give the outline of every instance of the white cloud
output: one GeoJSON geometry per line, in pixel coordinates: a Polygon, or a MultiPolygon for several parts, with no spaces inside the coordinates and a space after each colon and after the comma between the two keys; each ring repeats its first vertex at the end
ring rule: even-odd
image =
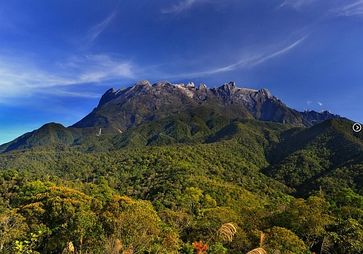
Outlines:
{"type": "Polygon", "coordinates": [[[180,13],[189,9],[196,5],[196,4],[204,2],[210,2],[207,0],[181,0],[180,2],[169,7],[161,10],[161,11],[163,14],[180,13]]]}
{"type": "Polygon", "coordinates": [[[331,13],[332,13],[337,16],[359,16],[363,15],[363,0],[356,0],[352,1],[346,1],[344,2],[345,4],[338,7],[332,10],[331,13]]]}
{"type": "Polygon", "coordinates": [[[125,78],[134,78],[134,68],[130,62],[117,60],[107,55],[100,54],[102,55],[87,55],[80,57],[72,57],[69,61],[64,64],[65,67],[69,66],[79,73],[75,78],[73,82],[80,83],[92,83],[104,81],[106,80],[124,77],[125,78]]]}
{"type": "Polygon", "coordinates": [[[180,74],[175,77],[193,77],[209,75],[232,71],[237,69],[246,68],[250,68],[256,66],[265,62],[272,59],[287,53],[296,47],[303,42],[306,38],[306,36],[301,38],[286,46],[278,48],[273,51],[266,52],[261,54],[261,50],[254,54],[250,54],[247,56],[243,57],[238,61],[234,63],[225,66],[214,68],[204,71],[188,73],[180,74]]]}
{"type": "Polygon", "coordinates": [[[305,0],[283,0],[279,7],[279,8],[283,8],[287,7],[292,8],[297,10],[301,10],[306,7],[310,6],[314,4],[323,4],[325,12],[329,15],[326,17],[333,16],[359,16],[363,15],[363,0],[347,0],[333,1],[329,1],[305,0]]]}
{"type": "Polygon", "coordinates": [[[323,106],[323,103],[319,101],[317,103],[320,107],[323,106]]]}
{"type": "Polygon", "coordinates": [[[316,0],[284,0],[279,7],[281,8],[288,7],[296,9],[300,9],[316,2],[318,1],[316,0]]]}
{"type": "Polygon", "coordinates": [[[110,14],[103,20],[99,23],[90,28],[87,34],[86,38],[87,44],[90,44],[94,42],[106,28],[110,25],[113,20],[117,15],[117,11],[114,11],[110,14]]]}
{"type": "Polygon", "coordinates": [[[306,39],[306,36],[304,36],[291,44],[281,49],[271,53],[264,56],[262,56],[258,59],[256,59],[255,63],[251,63],[254,65],[255,65],[259,64],[276,57],[284,54],[288,52],[293,49],[300,44],[306,39]]]}
{"type": "MultiPolygon", "coordinates": [[[[131,62],[116,58],[109,55],[101,54],[95,55],[93,54],[69,57],[68,59],[43,68],[38,65],[34,64],[35,57],[30,58],[28,57],[16,58],[3,55],[0,54],[0,102],[10,98],[15,98],[31,96],[37,93],[57,95],[59,96],[86,97],[95,98],[98,94],[88,93],[80,93],[78,88],[74,90],[75,86],[80,86],[84,84],[95,84],[108,81],[124,79],[133,80],[137,79],[139,75],[155,76],[151,70],[136,68],[131,62]]],[[[303,37],[287,45],[276,46],[274,50],[260,49],[243,57],[238,61],[228,65],[197,72],[187,73],[175,75],[162,75],[170,78],[175,77],[184,77],[182,78],[211,75],[231,71],[242,68],[250,68],[287,53],[301,44],[306,37],[303,37]]],[[[159,79],[161,75],[158,74],[159,79]]]]}
{"type": "Polygon", "coordinates": [[[134,77],[134,66],[129,62],[113,58],[107,55],[88,55],[80,57],[73,57],[64,62],[58,64],[54,70],[45,69],[35,65],[29,59],[0,56],[0,101],[4,102],[5,98],[18,97],[24,97],[29,96],[35,93],[44,93],[57,94],[63,96],[71,96],[94,97],[94,94],[86,93],[77,93],[72,90],[72,86],[88,83],[97,83],[109,80],[124,78],[131,79],[134,77]]]}
{"type": "MultiPolygon", "coordinates": [[[[61,88],[57,88],[53,89],[45,91],[45,94],[49,95],[53,95],[61,97],[69,97],[86,98],[96,98],[94,99],[100,98],[102,94],[95,93],[89,92],[80,92],[65,90],[61,88]]],[[[42,93],[40,90],[38,93],[42,93]]]]}

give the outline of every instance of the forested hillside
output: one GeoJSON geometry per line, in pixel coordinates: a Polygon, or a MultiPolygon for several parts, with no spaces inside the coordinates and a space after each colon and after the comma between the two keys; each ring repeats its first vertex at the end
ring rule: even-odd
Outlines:
{"type": "Polygon", "coordinates": [[[355,134],[350,130],[351,122],[344,120],[330,120],[309,128],[295,127],[283,124],[246,120],[236,120],[215,129],[208,129],[199,136],[190,136],[189,127],[195,125],[195,120],[183,121],[168,118],[163,121],[144,124],[134,128],[114,139],[107,135],[93,138],[100,141],[99,146],[86,149],[58,144],[0,154],[1,182],[0,248],[2,253],[192,253],[205,248],[207,253],[245,253],[260,246],[270,253],[342,253],[363,253],[363,195],[362,191],[363,151],[362,135],[355,134]]]}

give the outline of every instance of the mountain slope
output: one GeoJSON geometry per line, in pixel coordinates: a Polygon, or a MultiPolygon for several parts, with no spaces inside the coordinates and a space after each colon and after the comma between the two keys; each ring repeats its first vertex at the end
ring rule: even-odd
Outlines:
{"type": "Polygon", "coordinates": [[[270,176],[296,189],[298,193],[304,195],[315,189],[320,187],[325,188],[349,188],[361,192],[363,175],[363,137],[362,133],[357,134],[352,131],[352,122],[341,119],[336,119],[327,121],[306,129],[301,129],[289,130],[282,134],[282,141],[273,147],[269,155],[270,166],[263,171],[270,176]],[[345,171],[343,178],[341,171],[345,171]]]}
{"type": "Polygon", "coordinates": [[[160,82],[152,85],[147,81],[140,81],[133,86],[122,90],[109,89],[102,97],[97,107],[89,114],[71,127],[66,128],[59,124],[48,124],[35,131],[23,135],[15,140],[0,146],[0,152],[8,152],[14,150],[35,148],[45,146],[78,146],[84,150],[105,150],[115,148],[124,147],[130,144],[140,144],[144,145],[180,143],[195,141],[202,141],[231,122],[238,119],[252,119],[282,123],[297,126],[310,126],[325,120],[339,117],[326,112],[321,113],[313,112],[299,112],[288,107],[275,97],[266,89],[255,90],[246,88],[239,88],[233,81],[216,88],[209,89],[203,84],[197,87],[192,83],[186,84],[173,84],[166,82],[160,82]]]}
{"type": "Polygon", "coordinates": [[[76,139],[81,136],[81,132],[78,130],[72,130],[63,126],[63,125],[55,123],[49,123],[44,125],[40,128],[34,131],[25,134],[10,142],[0,146],[0,152],[6,152],[14,150],[23,149],[29,149],[34,147],[38,147],[52,145],[70,145],[74,143],[76,139]]]}

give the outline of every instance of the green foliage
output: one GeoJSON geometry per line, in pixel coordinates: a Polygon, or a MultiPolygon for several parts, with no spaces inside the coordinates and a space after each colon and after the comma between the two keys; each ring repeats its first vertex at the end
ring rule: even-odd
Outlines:
{"type": "Polygon", "coordinates": [[[180,250],[180,253],[185,254],[194,254],[194,246],[193,248],[192,244],[188,243],[185,243],[180,250]]]}
{"type": "Polygon", "coordinates": [[[209,246],[209,253],[245,253],[259,245],[259,232],[266,232],[266,238],[263,247],[269,250],[278,250],[282,253],[304,253],[308,250],[317,252],[353,254],[362,252],[362,235],[363,212],[362,183],[363,157],[361,139],[348,132],[345,122],[332,121],[306,129],[288,129],[283,125],[245,120],[229,122],[217,117],[210,117],[204,111],[205,117],[196,116],[192,119],[184,116],[174,119],[166,119],[136,126],[123,136],[113,139],[103,136],[97,146],[89,139],[90,149],[83,147],[51,147],[1,154],[0,160],[0,253],[60,253],[71,243],[77,253],[193,253],[192,243],[201,240],[209,246]],[[236,227],[236,232],[231,241],[222,241],[218,236],[218,230],[224,223],[233,223],[236,227]],[[124,148],[117,150],[108,149],[115,146],[124,148]],[[34,238],[32,232],[43,232],[34,238]]]}
{"type": "Polygon", "coordinates": [[[301,238],[310,246],[320,241],[326,233],[326,226],[332,222],[332,218],[329,214],[329,205],[327,201],[322,197],[315,196],[311,196],[306,200],[301,199],[297,199],[293,200],[287,208],[281,214],[277,216],[277,220],[279,224],[286,228],[290,229],[294,232],[301,238]]]}
{"type": "Polygon", "coordinates": [[[279,227],[274,227],[266,231],[267,232],[265,245],[265,249],[270,253],[274,253],[277,252],[283,254],[308,254],[308,249],[303,241],[291,231],[285,228],[279,227]]]}
{"type": "Polygon", "coordinates": [[[331,230],[332,230],[328,237],[328,241],[330,242],[329,251],[334,254],[337,253],[363,253],[363,228],[362,224],[352,218],[336,223],[331,230]]]}
{"type": "Polygon", "coordinates": [[[289,130],[283,133],[281,142],[277,143],[272,147],[268,156],[271,165],[263,170],[265,173],[286,184],[296,189],[298,195],[306,196],[320,188],[329,193],[336,191],[343,188],[351,188],[355,191],[362,192],[363,152],[363,136],[354,134],[351,129],[352,122],[340,119],[335,119],[326,121],[307,129],[295,130],[289,130]]]}
{"type": "Polygon", "coordinates": [[[218,242],[214,244],[209,247],[208,253],[211,254],[224,254],[228,253],[228,249],[224,247],[224,245],[218,242]]]}
{"type": "Polygon", "coordinates": [[[14,246],[14,253],[19,254],[40,254],[38,251],[34,250],[38,244],[39,238],[42,234],[42,231],[38,231],[38,233],[30,233],[29,240],[24,240],[22,241],[16,240],[14,246]]]}
{"type": "Polygon", "coordinates": [[[150,203],[146,201],[134,201],[127,197],[115,196],[111,202],[105,206],[106,211],[102,216],[103,220],[107,222],[107,227],[111,229],[110,231],[120,239],[125,249],[130,250],[136,253],[143,253],[147,251],[150,251],[153,245],[161,235],[161,229],[162,223],[156,212],[150,203]]]}
{"type": "Polygon", "coordinates": [[[14,239],[22,238],[25,234],[26,233],[28,228],[26,223],[25,222],[25,218],[19,214],[18,214],[16,209],[11,209],[13,210],[7,210],[1,214],[0,215],[0,252],[10,251],[9,250],[14,239]]]}

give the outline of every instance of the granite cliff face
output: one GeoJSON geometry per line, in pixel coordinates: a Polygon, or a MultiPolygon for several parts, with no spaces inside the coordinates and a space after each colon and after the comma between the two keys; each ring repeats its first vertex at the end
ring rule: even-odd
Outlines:
{"type": "Polygon", "coordinates": [[[155,120],[185,111],[191,111],[197,108],[206,108],[212,114],[221,114],[226,116],[231,119],[236,118],[243,118],[277,122],[289,124],[297,126],[310,126],[325,120],[338,117],[329,113],[315,113],[299,112],[290,108],[277,98],[270,93],[267,89],[256,90],[247,88],[238,88],[234,82],[230,82],[216,88],[209,88],[204,84],[195,87],[194,83],[182,84],[173,84],[166,82],[160,82],[155,84],[151,84],[147,81],[140,81],[133,86],[122,90],[110,89],[103,95],[97,107],[87,116],[71,127],[78,128],[103,128],[110,132],[123,132],[132,127],[139,124],[155,120]]]}

